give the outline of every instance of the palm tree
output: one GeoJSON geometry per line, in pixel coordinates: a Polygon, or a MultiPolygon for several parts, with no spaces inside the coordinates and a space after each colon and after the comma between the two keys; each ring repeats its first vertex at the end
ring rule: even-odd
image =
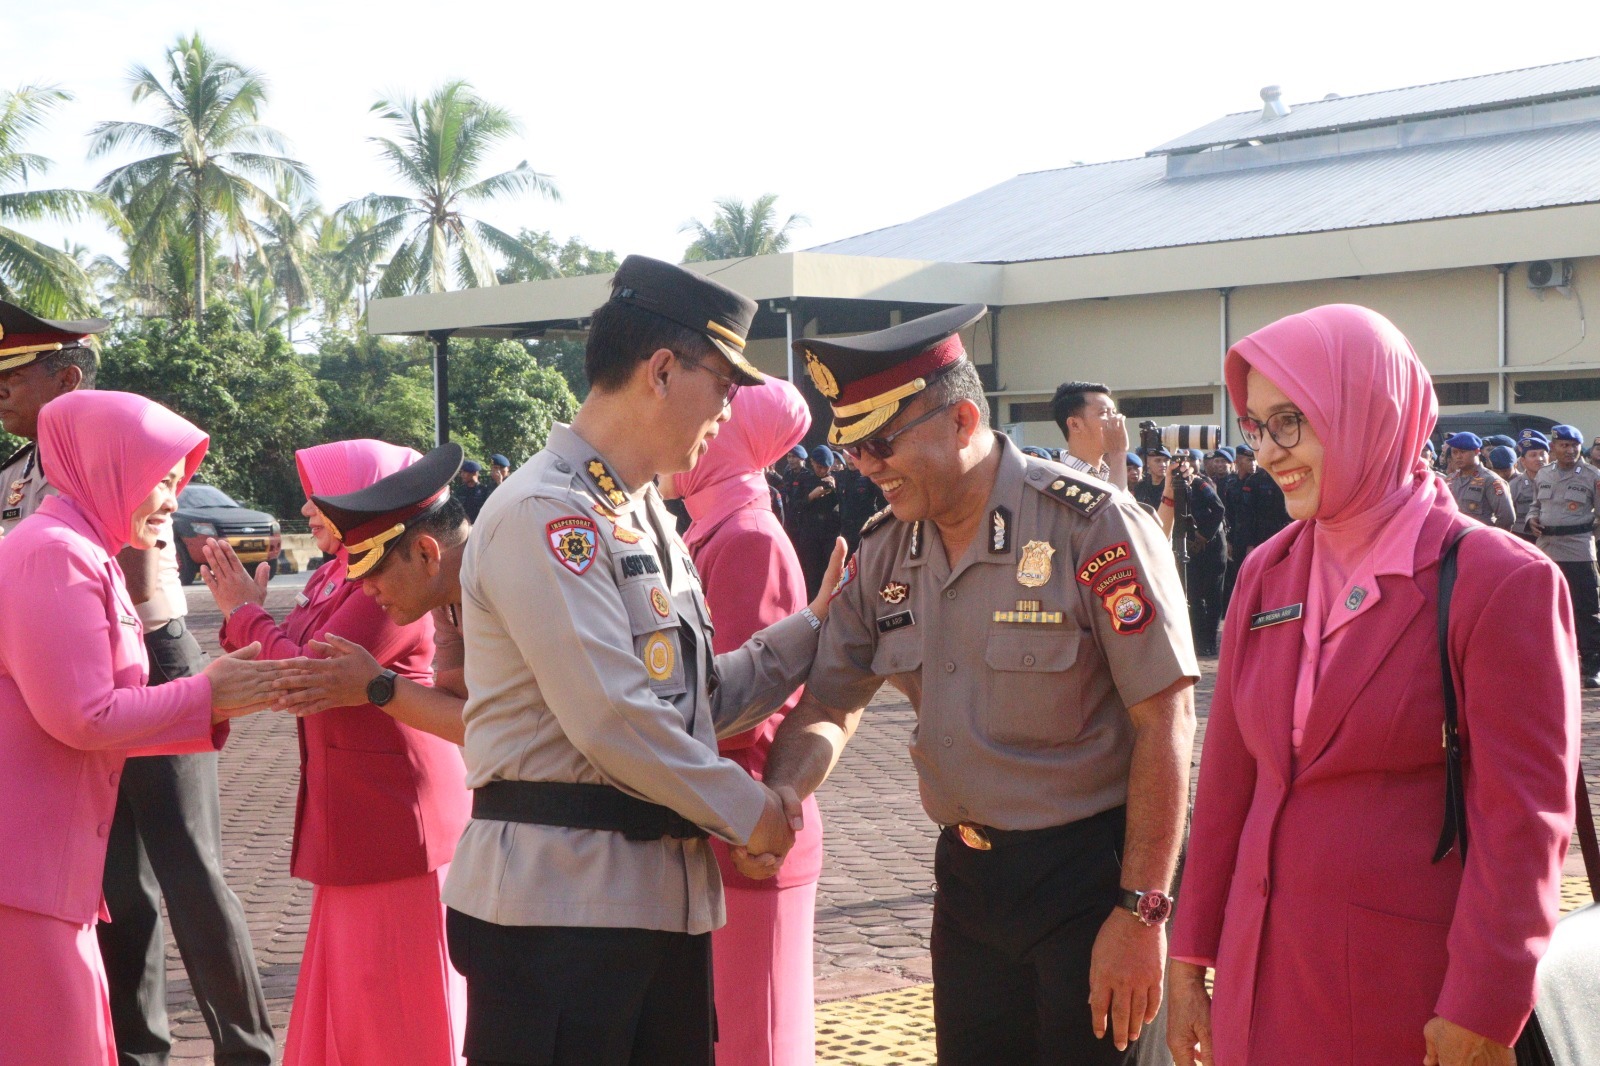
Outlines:
{"type": "Polygon", "coordinates": [[[685,252],[684,261],[689,262],[748,257],[782,252],[789,246],[791,229],[810,222],[805,216],[793,214],[779,227],[775,227],[777,194],[769,193],[759,197],[748,206],[738,199],[730,197],[717,200],[718,213],[710,224],[693,218],[680,227],[679,232],[693,232],[697,237],[685,252]]]}
{"type": "Polygon", "coordinates": [[[318,238],[325,216],[320,204],[310,197],[297,197],[295,191],[283,184],[277,191],[277,199],[286,208],[253,225],[259,241],[261,264],[270,283],[269,289],[284,303],[286,334],[292,342],[292,323],[306,313],[314,288],[318,238]]]}
{"type": "Polygon", "coordinates": [[[204,253],[214,234],[257,252],[261,243],[251,224],[251,210],[272,219],[287,212],[281,203],[253,179],[261,179],[296,196],[314,183],[303,164],[280,154],[287,149],[280,134],[257,121],[268,96],[264,76],[215,52],[196,34],[179,38],[167,55],[166,81],[141,64],[128,73],[135,105],[152,98],[157,104],[158,122],[116,121],[99,123],[91,133],[90,159],[127,147],[154,149],[158,154],[115,168],[96,187],[119,204],[134,225],[129,244],[129,269],[136,275],[152,268],[169,247],[172,218],[181,219],[194,257],[192,314],[197,322],[206,310],[207,266],[204,253]]]}
{"type": "Polygon", "coordinates": [[[90,278],[72,255],[8,227],[10,222],[73,221],[92,213],[100,216],[113,226],[121,223],[120,215],[106,198],[92,192],[63,189],[26,189],[31,178],[49,171],[51,160],[23,150],[28,135],[39,129],[54,110],[72,98],[67,92],[48,86],[26,86],[0,93],[0,299],[19,303],[46,317],[66,317],[91,311],[95,303],[90,278]]]}
{"type": "Polygon", "coordinates": [[[463,208],[533,191],[553,201],[561,199],[552,179],[521,162],[515,169],[485,177],[478,176],[492,148],[521,133],[521,123],[507,110],[482,100],[466,81],[451,80],[423,100],[405,96],[379,100],[371,109],[391,124],[396,136],[371,138],[409,192],[404,195],[373,193],[345,205],[340,212],[349,216],[367,212],[373,221],[352,241],[351,256],[375,263],[386,249],[395,248],[378,278],[377,296],[445,291],[453,278],[468,288],[497,284],[491,251],[513,264],[534,265],[535,253],[517,238],[463,212],[463,208]]]}

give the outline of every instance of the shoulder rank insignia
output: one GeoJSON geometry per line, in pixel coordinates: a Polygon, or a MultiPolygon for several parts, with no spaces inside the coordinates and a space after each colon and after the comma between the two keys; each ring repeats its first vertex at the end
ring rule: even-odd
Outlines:
{"type": "Polygon", "coordinates": [[[862,526],[860,535],[863,539],[875,532],[887,523],[893,517],[891,508],[886,507],[869,518],[862,526]]]}
{"type": "Polygon", "coordinates": [[[1045,494],[1054,498],[1086,517],[1092,517],[1110,497],[1110,491],[1098,488],[1069,476],[1059,475],[1041,489],[1045,494]]]}
{"type": "Polygon", "coordinates": [[[912,523],[909,544],[908,558],[912,560],[920,560],[924,551],[923,530],[923,520],[918,520],[912,523]]]}
{"type": "Polygon", "coordinates": [[[991,511],[990,518],[990,533],[989,554],[1004,554],[1010,551],[1010,512],[1005,506],[998,506],[991,511]]]}
{"type": "Polygon", "coordinates": [[[629,499],[621,489],[606,464],[598,458],[593,458],[586,463],[586,468],[612,507],[623,507],[629,499]]]}
{"type": "Polygon", "coordinates": [[[25,456],[36,447],[36,442],[29,441],[12,453],[0,463],[0,469],[4,469],[14,464],[25,456]]]}

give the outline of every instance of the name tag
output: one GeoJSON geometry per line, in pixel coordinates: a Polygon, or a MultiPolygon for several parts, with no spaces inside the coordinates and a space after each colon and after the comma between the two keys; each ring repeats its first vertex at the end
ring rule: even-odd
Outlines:
{"type": "Polygon", "coordinates": [[[1252,616],[1250,626],[1251,631],[1291,621],[1301,619],[1303,612],[1303,603],[1283,607],[1259,613],[1252,616]]]}
{"type": "Polygon", "coordinates": [[[8,521],[20,518],[20,507],[6,509],[0,512],[0,521],[8,521]]]}
{"type": "Polygon", "coordinates": [[[310,603],[310,598],[303,593],[301,593],[296,595],[296,603],[298,607],[307,607],[310,603]]]}
{"type": "Polygon", "coordinates": [[[134,616],[119,615],[118,620],[119,624],[125,627],[133,629],[141,629],[142,625],[139,619],[134,616]]]}
{"type": "Polygon", "coordinates": [[[913,613],[909,609],[887,616],[877,618],[877,628],[880,633],[887,633],[902,628],[911,626],[915,624],[913,613]]]}

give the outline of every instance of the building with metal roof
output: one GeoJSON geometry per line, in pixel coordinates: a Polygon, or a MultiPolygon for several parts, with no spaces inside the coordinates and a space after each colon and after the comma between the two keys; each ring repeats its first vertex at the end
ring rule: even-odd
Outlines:
{"type": "MultiPolygon", "coordinates": [[[[1275,85],[1262,90],[1261,109],[1228,115],[1159,145],[1143,157],[1025,174],[912,220],[800,252],[717,264],[694,264],[761,302],[749,355],[770,372],[791,372],[786,341],[795,336],[858,333],[956,303],[980,299],[995,310],[968,341],[1000,421],[1027,443],[1060,444],[1044,413],[1054,385],[1068,378],[1106,381],[1130,414],[1188,422],[1229,423],[1220,366],[1229,343],[1282,315],[1327,302],[1360,302],[1387,314],[1406,332],[1433,373],[1446,411],[1497,410],[1547,414],[1600,432],[1600,334],[1589,338],[1584,298],[1600,275],[1600,57],[1290,106],[1275,85]]],[[[567,279],[373,302],[368,322],[374,332],[425,334],[439,341],[450,335],[537,335],[585,328],[587,314],[606,296],[607,277],[567,279]]]]}

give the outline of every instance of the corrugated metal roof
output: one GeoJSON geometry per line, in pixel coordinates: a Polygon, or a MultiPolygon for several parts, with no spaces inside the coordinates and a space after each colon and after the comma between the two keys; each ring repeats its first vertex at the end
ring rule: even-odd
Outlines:
{"type": "Polygon", "coordinates": [[[1152,149],[1149,154],[1160,154],[1256,139],[1269,139],[1412,117],[1502,105],[1600,89],[1600,56],[1549,65],[1437,83],[1292,105],[1289,115],[1263,121],[1261,108],[1226,116],[1152,149]]]}
{"type": "Polygon", "coordinates": [[[1024,174],[913,221],[808,249],[825,253],[954,262],[1012,262],[1061,258],[1355,228],[1600,201],[1600,123],[1585,124],[1195,177],[1167,178],[1165,158],[1158,156],[1024,174]]]}

